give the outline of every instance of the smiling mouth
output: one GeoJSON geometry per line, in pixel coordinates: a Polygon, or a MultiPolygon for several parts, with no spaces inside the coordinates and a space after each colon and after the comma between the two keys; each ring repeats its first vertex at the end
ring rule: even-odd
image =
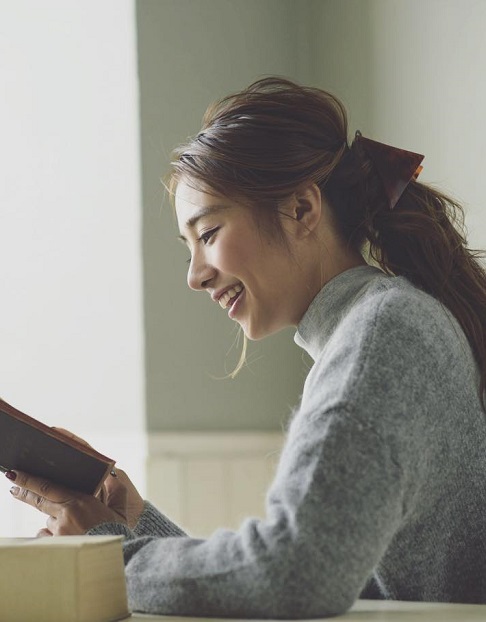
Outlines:
{"type": "Polygon", "coordinates": [[[225,309],[232,306],[237,299],[240,295],[244,288],[242,285],[238,284],[224,293],[219,299],[219,303],[222,308],[225,309]]]}

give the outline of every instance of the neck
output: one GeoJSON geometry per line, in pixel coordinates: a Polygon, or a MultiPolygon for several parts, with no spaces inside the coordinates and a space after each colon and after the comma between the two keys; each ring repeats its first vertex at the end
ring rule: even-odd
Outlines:
{"type": "Polygon", "coordinates": [[[314,282],[316,283],[315,291],[315,295],[330,281],[335,277],[344,272],[350,269],[367,264],[361,253],[355,249],[351,249],[339,244],[333,244],[328,242],[323,244],[324,251],[320,252],[316,267],[314,282]]]}
{"type": "Polygon", "coordinates": [[[311,262],[312,267],[311,274],[305,279],[300,277],[300,283],[301,291],[298,298],[301,302],[294,320],[293,325],[297,326],[313,300],[325,285],[335,277],[344,272],[352,268],[368,264],[359,252],[346,252],[348,253],[337,252],[333,254],[329,248],[324,247],[327,252],[321,253],[318,261],[311,262]]]}

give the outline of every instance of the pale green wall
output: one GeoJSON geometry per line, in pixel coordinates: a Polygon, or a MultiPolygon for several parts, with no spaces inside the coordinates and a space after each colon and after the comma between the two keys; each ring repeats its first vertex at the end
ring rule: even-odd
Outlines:
{"type": "Polygon", "coordinates": [[[348,114],[350,140],[358,128],[363,134],[369,133],[373,113],[374,99],[373,87],[370,81],[370,75],[373,70],[371,57],[372,45],[371,0],[316,0],[313,4],[314,11],[311,23],[309,37],[312,42],[312,51],[309,56],[309,81],[318,86],[336,94],[345,104],[348,114]]]}
{"type": "Polygon", "coordinates": [[[486,211],[484,207],[484,164],[486,156],[484,113],[486,109],[486,36],[486,0],[329,0],[316,3],[317,10],[313,24],[316,44],[314,79],[321,86],[337,92],[346,103],[351,114],[350,134],[359,129],[377,139],[425,154],[424,169],[420,179],[450,192],[465,205],[470,244],[474,248],[486,248],[486,211]]]}
{"type": "Polygon", "coordinates": [[[302,353],[293,342],[293,330],[249,347],[250,366],[234,380],[216,380],[211,376],[222,376],[235,365],[238,349],[226,356],[236,334],[234,324],[208,297],[190,291],[185,283],[187,253],[176,240],[177,232],[159,180],[166,169],[170,150],[199,128],[202,115],[209,102],[246,85],[263,74],[281,74],[298,79],[306,74],[309,52],[307,31],[314,2],[287,0],[140,0],[137,4],[142,136],[143,227],[144,283],[148,426],[150,430],[188,430],[279,429],[288,420],[290,409],[298,400],[305,376],[302,353]]]}
{"type": "Polygon", "coordinates": [[[371,7],[373,72],[371,78],[373,91],[375,95],[372,125],[383,141],[387,137],[405,147],[425,154],[423,179],[446,190],[458,198],[466,206],[466,222],[469,232],[470,245],[474,248],[486,248],[486,225],[484,164],[486,160],[485,120],[486,98],[486,0],[415,0],[401,1],[373,0],[371,7]]]}
{"type": "Polygon", "coordinates": [[[486,107],[486,40],[484,33],[486,6],[485,0],[224,0],[138,0],[142,125],[146,355],[149,429],[278,429],[287,418],[290,406],[297,401],[306,369],[289,332],[250,348],[255,361],[236,381],[214,381],[209,375],[222,375],[226,351],[233,338],[233,325],[206,297],[189,292],[185,285],[185,255],[174,242],[175,229],[163,198],[158,178],[165,168],[170,148],[197,130],[207,102],[245,85],[262,74],[277,73],[333,91],[344,101],[349,113],[350,139],[357,129],[374,138],[427,154],[422,179],[450,190],[466,203],[472,246],[486,248],[486,218],[483,209],[484,115],[486,107]]]}

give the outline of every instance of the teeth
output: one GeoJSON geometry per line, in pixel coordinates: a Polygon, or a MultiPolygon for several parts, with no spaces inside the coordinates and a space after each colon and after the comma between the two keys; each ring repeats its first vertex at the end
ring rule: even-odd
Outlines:
{"type": "Polygon", "coordinates": [[[238,284],[233,287],[225,292],[219,299],[219,303],[222,308],[225,309],[229,303],[231,299],[243,290],[243,285],[238,284]]]}

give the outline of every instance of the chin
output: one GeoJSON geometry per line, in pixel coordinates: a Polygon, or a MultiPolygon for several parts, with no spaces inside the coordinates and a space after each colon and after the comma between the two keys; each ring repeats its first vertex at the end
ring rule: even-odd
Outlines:
{"type": "Polygon", "coordinates": [[[256,329],[256,328],[245,325],[239,324],[246,338],[251,341],[258,341],[262,339],[266,336],[266,333],[256,329]]]}
{"type": "Polygon", "coordinates": [[[284,328],[283,326],[275,327],[266,327],[246,326],[240,325],[247,339],[251,341],[259,341],[264,339],[278,332],[284,328]]]}

